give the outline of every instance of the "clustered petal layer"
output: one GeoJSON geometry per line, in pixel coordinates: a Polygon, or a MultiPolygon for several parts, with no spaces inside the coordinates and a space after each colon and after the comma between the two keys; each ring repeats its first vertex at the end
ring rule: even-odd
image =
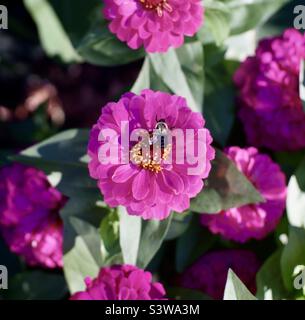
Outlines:
{"type": "Polygon", "coordinates": [[[239,101],[240,109],[239,116],[242,121],[247,137],[249,144],[258,147],[266,147],[272,150],[280,151],[297,150],[305,147],[305,114],[302,108],[302,103],[299,94],[299,77],[301,60],[305,58],[305,35],[303,35],[295,29],[287,29],[282,36],[262,40],[259,44],[254,57],[247,58],[237,71],[234,77],[235,83],[239,89],[239,101]]]}
{"type": "Polygon", "coordinates": [[[184,42],[184,36],[193,36],[199,29],[203,22],[203,15],[204,11],[200,0],[109,0],[105,0],[104,15],[106,19],[110,20],[109,28],[112,33],[116,34],[121,41],[126,42],[133,49],[137,49],[144,46],[146,52],[166,52],[170,47],[179,48],[184,42]]]}
{"type": "MultiPolygon", "coordinates": [[[[116,103],[109,103],[102,109],[102,113],[96,125],[92,128],[88,148],[88,153],[90,158],[89,169],[91,177],[98,180],[98,185],[104,197],[105,202],[111,207],[122,205],[126,207],[129,214],[141,216],[145,219],[164,219],[169,216],[171,210],[182,212],[190,207],[190,198],[195,197],[201,190],[203,186],[203,179],[207,177],[211,168],[211,161],[216,154],[211,146],[212,139],[208,130],[204,128],[204,120],[201,114],[190,111],[184,98],[166,93],[143,90],[139,96],[131,93],[126,94],[116,103]],[[124,140],[122,136],[125,132],[121,128],[121,124],[125,121],[129,122],[128,136],[134,129],[141,128],[149,131],[153,130],[160,119],[165,122],[170,130],[181,129],[185,135],[187,129],[193,129],[195,134],[194,138],[195,152],[201,147],[204,152],[199,161],[202,165],[197,174],[190,175],[188,170],[197,166],[197,164],[190,164],[186,158],[186,142],[183,151],[184,159],[180,165],[175,159],[176,151],[176,140],[173,139],[172,147],[173,161],[169,165],[162,161],[160,173],[145,169],[131,161],[117,164],[103,164],[99,158],[99,150],[106,143],[111,143],[107,140],[99,141],[101,130],[106,129],[112,129],[117,133],[119,141],[124,140]],[[206,136],[202,141],[198,134],[199,128],[206,136]]],[[[119,157],[121,153],[123,144],[119,144],[119,157]]]]}
{"type": "Polygon", "coordinates": [[[157,282],[152,283],[152,274],[134,266],[128,265],[116,265],[109,267],[105,267],[101,269],[98,276],[93,281],[89,278],[85,278],[86,286],[86,290],[84,291],[75,293],[70,299],[73,300],[159,300],[164,299],[165,293],[163,285],[157,282]]]}
{"type": "Polygon", "coordinates": [[[270,157],[264,154],[260,154],[256,148],[252,147],[246,149],[242,149],[238,147],[229,147],[226,151],[229,158],[234,161],[238,168],[252,183],[261,194],[266,201],[262,203],[244,206],[223,211],[215,215],[211,215],[205,214],[201,215],[201,223],[209,228],[212,233],[219,234],[228,239],[240,242],[244,242],[252,238],[258,239],[262,239],[270,232],[274,230],[281,218],[285,209],[286,195],[286,187],[285,176],[278,165],[272,161],[270,157]]]}
{"type": "Polygon", "coordinates": [[[22,256],[29,265],[50,268],[62,267],[63,224],[59,216],[59,211],[66,201],[63,195],[49,184],[47,178],[43,172],[36,169],[19,164],[13,164],[13,165],[5,167],[0,170],[0,230],[2,235],[12,252],[22,256]]]}
{"type": "Polygon", "coordinates": [[[229,269],[232,269],[233,271],[253,294],[255,294],[256,288],[256,274],[260,265],[254,253],[244,250],[225,250],[208,253],[203,256],[183,273],[180,280],[180,285],[187,288],[201,291],[214,299],[222,299],[223,297],[226,281],[229,269]]]}

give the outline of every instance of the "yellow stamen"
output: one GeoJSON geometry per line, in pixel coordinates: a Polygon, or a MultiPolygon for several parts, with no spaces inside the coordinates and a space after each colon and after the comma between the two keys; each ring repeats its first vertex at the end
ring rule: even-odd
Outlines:
{"type": "Polygon", "coordinates": [[[156,152],[153,156],[150,151],[150,147],[149,143],[142,141],[138,143],[131,149],[130,154],[130,158],[133,163],[138,165],[144,169],[148,170],[155,173],[158,173],[162,171],[162,167],[161,164],[162,160],[166,160],[170,154],[171,152],[172,147],[169,143],[166,147],[161,149],[160,152],[156,152]],[[161,154],[161,159],[160,157],[161,154]]]}

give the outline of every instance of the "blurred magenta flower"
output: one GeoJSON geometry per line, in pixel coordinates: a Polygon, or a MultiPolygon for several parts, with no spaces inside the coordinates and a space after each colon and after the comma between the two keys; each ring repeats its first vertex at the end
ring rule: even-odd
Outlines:
{"type": "Polygon", "coordinates": [[[101,269],[98,276],[93,281],[89,278],[85,278],[86,290],[82,292],[78,292],[71,296],[70,300],[161,300],[165,299],[165,291],[163,285],[157,282],[153,283],[152,280],[152,274],[134,266],[128,265],[116,265],[109,267],[105,267],[101,269]]]}
{"type": "Polygon", "coordinates": [[[203,179],[207,177],[211,168],[211,162],[215,154],[214,149],[210,146],[212,139],[208,130],[203,127],[205,123],[202,115],[191,111],[184,98],[166,93],[143,90],[139,96],[128,92],[116,103],[109,103],[102,109],[102,113],[96,125],[92,128],[88,148],[88,153],[91,159],[89,163],[89,169],[91,177],[98,180],[98,185],[104,197],[105,202],[112,207],[122,205],[126,207],[129,214],[141,216],[145,219],[164,219],[168,217],[171,210],[182,212],[190,207],[190,198],[195,197],[201,190],[203,186],[203,179]],[[183,147],[173,138],[171,143],[163,142],[160,147],[161,159],[155,159],[155,153],[151,154],[151,148],[158,144],[154,141],[156,129],[159,126],[170,134],[178,130],[183,136],[183,147]],[[151,135],[144,147],[148,148],[148,154],[143,154],[139,149],[142,145],[136,142],[132,142],[125,147],[124,141],[130,137],[135,130],[143,130],[151,135]],[[99,154],[101,150],[111,143],[118,149],[119,162],[107,163],[104,157],[99,154]],[[190,144],[187,139],[188,134],[191,130],[194,134],[194,154],[198,154],[198,163],[190,162],[190,144]],[[112,130],[117,135],[111,139],[106,139],[107,130],[112,130]],[[127,153],[127,157],[121,156],[122,152],[127,153]],[[173,161],[168,163],[171,156],[173,161]],[[193,174],[189,173],[196,168],[193,174]]]}
{"type": "Polygon", "coordinates": [[[257,204],[247,205],[237,208],[233,208],[226,210],[214,215],[202,214],[200,219],[202,224],[208,227],[212,233],[219,234],[228,239],[243,243],[252,238],[258,239],[262,239],[270,232],[274,230],[281,218],[285,209],[286,195],[286,181],[285,176],[278,165],[272,161],[268,155],[260,154],[256,148],[251,147],[246,149],[242,149],[238,147],[229,147],[226,151],[229,158],[234,161],[240,171],[248,178],[261,194],[266,202],[257,204]]]}
{"type": "Polygon", "coordinates": [[[143,46],[147,52],[165,52],[171,47],[177,48],[184,44],[184,36],[194,36],[203,23],[203,17],[204,11],[201,0],[109,0],[105,0],[104,15],[106,19],[110,20],[109,28],[112,33],[116,34],[121,41],[126,42],[130,48],[137,49],[143,46]]]}
{"type": "Polygon", "coordinates": [[[252,293],[255,294],[256,288],[256,274],[259,268],[260,264],[255,255],[255,254],[250,251],[229,249],[231,250],[227,250],[217,251],[208,253],[203,256],[183,273],[180,279],[180,285],[187,288],[201,291],[214,299],[221,300],[223,297],[227,276],[229,269],[232,269],[235,273],[252,293]]]}
{"type": "Polygon", "coordinates": [[[235,83],[240,90],[239,97],[239,101],[240,109],[239,116],[244,126],[249,144],[259,147],[266,147],[272,150],[280,151],[291,150],[297,150],[305,147],[305,115],[299,95],[299,77],[301,60],[305,58],[305,36],[296,30],[292,29],[288,29],[280,36],[263,40],[259,44],[254,57],[249,57],[240,67],[235,74],[234,79],[235,83]]]}
{"type": "Polygon", "coordinates": [[[59,211],[65,203],[66,199],[62,194],[50,185],[44,173],[34,168],[25,166],[20,164],[14,164],[10,166],[4,167],[0,170],[0,230],[11,251],[22,256],[29,265],[50,268],[62,267],[63,225],[59,215],[59,211]]]}

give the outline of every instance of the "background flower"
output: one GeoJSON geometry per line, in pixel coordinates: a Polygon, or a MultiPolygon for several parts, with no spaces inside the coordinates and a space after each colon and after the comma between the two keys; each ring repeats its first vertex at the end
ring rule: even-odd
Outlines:
{"type": "Polygon", "coordinates": [[[59,215],[59,211],[63,206],[65,202],[63,195],[49,184],[47,178],[43,172],[33,168],[18,164],[2,168],[0,172],[0,230],[11,251],[22,256],[29,265],[50,268],[62,267],[63,226],[59,215]]]}
{"type": "MultiPolygon", "coordinates": [[[[171,210],[182,212],[190,207],[190,199],[198,194],[204,185],[202,179],[207,177],[211,168],[210,162],[214,157],[214,150],[210,145],[212,141],[209,131],[205,129],[206,141],[199,141],[198,129],[203,129],[204,121],[201,114],[192,112],[188,107],[185,98],[161,92],[154,92],[150,90],[145,90],[138,96],[131,93],[125,95],[116,103],[109,103],[102,109],[102,113],[96,125],[92,129],[88,149],[88,153],[91,159],[89,169],[91,177],[98,180],[98,185],[104,197],[105,202],[112,207],[120,205],[126,206],[129,214],[141,216],[145,219],[163,219],[169,216],[171,210]],[[176,138],[172,142],[171,149],[173,156],[172,163],[168,164],[162,158],[159,165],[152,162],[148,165],[143,162],[135,163],[131,161],[126,164],[102,164],[99,159],[99,148],[106,143],[98,140],[101,130],[107,128],[115,130],[121,140],[121,121],[129,121],[128,139],[130,133],[135,129],[140,128],[151,132],[161,118],[171,130],[179,128],[185,133],[187,129],[195,129],[194,143],[196,152],[197,145],[205,151],[202,160],[203,165],[197,175],[189,175],[188,170],[197,166],[186,162],[186,153],[184,149],[184,163],[179,165],[175,159],[176,151],[176,138]]],[[[126,151],[132,155],[135,147],[135,143],[126,151]]],[[[124,147],[120,144],[119,156],[124,147]]]]}
{"type": "Polygon", "coordinates": [[[137,49],[143,46],[147,52],[166,52],[170,47],[179,48],[184,42],[184,36],[193,36],[199,29],[203,22],[203,8],[200,0],[128,0],[124,1],[118,0],[105,0],[104,16],[110,21],[109,28],[112,33],[116,34],[121,41],[127,42],[128,46],[133,49],[137,49]]]}
{"type": "Polygon", "coordinates": [[[239,89],[239,101],[240,109],[239,116],[243,123],[249,144],[260,147],[266,147],[272,150],[284,151],[285,150],[297,150],[305,147],[305,114],[302,108],[302,104],[299,94],[299,77],[301,60],[305,58],[305,37],[299,31],[292,29],[287,29],[283,35],[263,40],[259,44],[254,57],[247,58],[237,71],[234,77],[235,83],[239,89]]]}
{"type": "Polygon", "coordinates": [[[272,161],[269,156],[259,153],[257,149],[252,147],[246,149],[242,149],[238,147],[229,147],[226,152],[229,158],[234,161],[238,168],[253,184],[265,199],[265,203],[254,204],[226,210],[214,215],[206,214],[201,215],[201,223],[209,228],[213,233],[220,234],[226,238],[240,242],[244,242],[252,238],[258,239],[262,239],[270,232],[274,230],[283,214],[285,208],[286,190],[285,176],[278,165],[272,161]]]}
{"type": "Polygon", "coordinates": [[[227,276],[229,269],[232,269],[236,275],[240,278],[249,290],[254,294],[256,290],[255,278],[260,265],[255,255],[251,251],[241,250],[225,250],[221,251],[217,251],[206,254],[184,272],[180,279],[180,283],[183,287],[202,291],[202,292],[207,294],[214,299],[222,299],[223,297],[227,276]]]}
{"type": "Polygon", "coordinates": [[[76,293],[69,299],[73,300],[159,300],[164,299],[165,291],[162,284],[157,282],[152,283],[152,277],[151,273],[130,265],[115,265],[110,267],[106,267],[101,269],[97,278],[93,280],[88,278],[85,280],[87,289],[85,291],[76,293]]]}

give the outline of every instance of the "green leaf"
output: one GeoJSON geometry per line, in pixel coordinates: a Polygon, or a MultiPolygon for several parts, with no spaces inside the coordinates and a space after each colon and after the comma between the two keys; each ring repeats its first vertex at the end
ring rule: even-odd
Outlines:
{"type": "Polygon", "coordinates": [[[72,129],[60,133],[23,151],[17,155],[10,156],[10,160],[20,162],[37,167],[50,175],[51,184],[61,191],[64,194],[69,197],[78,195],[73,191],[77,188],[81,189],[85,188],[92,189],[91,191],[99,194],[94,180],[90,178],[87,166],[87,147],[89,136],[89,130],[85,129],[72,129]]]}
{"type": "MultiPolygon", "coordinates": [[[[242,34],[232,36],[227,39],[225,44],[227,49],[226,54],[226,58],[229,59],[235,60],[240,62],[245,61],[247,57],[255,55],[255,50],[257,46],[258,39],[257,38],[257,33],[256,29],[252,29],[242,34]]],[[[233,82],[233,76],[230,81],[233,82]]]]}
{"type": "Polygon", "coordinates": [[[151,88],[151,76],[152,78],[151,71],[151,64],[148,57],[146,57],[144,61],[141,69],[137,79],[134,84],[131,90],[131,92],[135,93],[136,94],[140,94],[142,90],[147,88],[151,88]]]}
{"type": "Polygon", "coordinates": [[[304,159],[304,150],[298,150],[300,151],[288,152],[290,151],[284,152],[275,152],[274,155],[275,161],[280,165],[282,170],[283,170],[287,177],[292,177],[290,176],[295,175],[296,168],[298,168],[304,159]]]}
{"type": "Polygon", "coordinates": [[[101,0],[64,0],[66,1],[58,0],[49,0],[49,1],[61,22],[62,22],[63,26],[70,38],[73,44],[77,44],[86,34],[90,29],[92,25],[92,20],[97,16],[101,16],[101,0]],[[70,9],[73,8],[73,10],[70,9]]]}
{"type": "Polygon", "coordinates": [[[305,112],[305,60],[301,60],[300,73],[299,90],[304,112],[305,112]]]}
{"type": "Polygon", "coordinates": [[[256,295],[258,299],[265,300],[276,300],[288,298],[288,294],[285,288],[282,277],[280,261],[281,261],[282,249],[279,249],[275,252],[268,258],[260,269],[256,276],[257,288],[257,293],[256,295]]]}
{"type": "Polygon", "coordinates": [[[171,49],[166,54],[149,54],[150,61],[158,78],[174,93],[186,98],[189,105],[192,110],[197,112],[202,110],[204,79],[204,58],[202,45],[198,42],[192,42],[194,43],[189,43],[177,50],[171,49]],[[192,60],[192,64],[188,63],[192,60]]]}
{"type": "Polygon", "coordinates": [[[86,167],[87,165],[85,156],[87,153],[87,147],[89,136],[89,129],[70,129],[55,135],[23,151],[18,155],[10,157],[15,161],[18,161],[34,165],[38,163],[47,166],[65,165],[70,166],[86,167]]]}
{"type": "Polygon", "coordinates": [[[0,167],[8,164],[9,162],[8,157],[9,159],[9,157],[13,152],[10,150],[6,149],[2,149],[1,151],[0,149],[0,167]]]}
{"type": "Polygon", "coordinates": [[[230,15],[231,13],[228,7],[223,3],[219,1],[214,1],[206,0],[204,1],[205,13],[205,23],[201,30],[199,31],[198,36],[204,43],[209,37],[208,33],[212,33],[215,41],[218,46],[222,44],[228,37],[230,33],[230,15]]]}
{"type": "MultiPolygon", "coordinates": [[[[204,45],[204,57],[205,61],[204,62],[205,68],[205,72],[206,74],[209,69],[212,76],[211,78],[214,79],[215,87],[217,79],[213,77],[213,72],[217,71],[217,78],[222,76],[223,70],[221,70],[221,74],[219,76],[218,73],[218,66],[222,64],[225,59],[226,50],[227,49],[223,47],[219,47],[214,44],[208,44],[204,45]],[[215,67],[217,67],[217,70],[215,70],[215,67]]],[[[205,92],[206,94],[208,90],[206,88],[205,92]]],[[[229,80],[232,82],[232,79],[229,80]]]]}
{"type": "Polygon", "coordinates": [[[137,94],[140,94],[143,89],[145,89],[149,88],[156,91],[171,92],[171,91],[166,85],[163,81],[163,80],[159,78],[154,69],[150,60],[149,56],[146,56],[140,72],[137,79],[134,84],[131,90],[133,92],[137,94]]]}
{"type": "Polygon", "coordinates": [[[134,265],[136,265],[139,250],[140,242],[141,231],[142,221],[140,217],[136,216],[132,216],[128,214],[125,207],[119,206],[118,208],[118,212],[120,220],[120,227],[119,225],[120,233],[120,244],[122,252],[124,263],[134,265]]]}
{"type": "Polygon", "coordinates": [[[262,39],[267,37],[276,36],[283,33],[285,30],[292,27],[292,21],[293,21],[295,17],[294,15],[294,11],[299,1],[297,0],[289,0],[280,10],[270,17],[267,22],[256,30],[257,32],[257,37],[258,39],[262,39]]]}
{"type": "Polygon", "coordinates": [[[211,248],[215,241],[215,237],[205,228],[201,227],[199,220],[198,215],[192,217],[192,220],[187,230],[177,239],[176,246],[176,254],[175,259],[176,269],[179,273],[184,271],[187,267],[193,263],[208,250],[211,248]]]}
{"type": "Polygon", "coordinates": [[[45,51],[50,57],[58,56],[65,62],[80,62],[81,60],[80,56],[76,52],[73,47],[70,40],[65,32],[62,25],[52,7],[47,0],[24,0],[24,4],[27,9],[31,15],[37,26],[40,40],[45,51]]]}
{"type": "Polygon", "coordinates": [[[231,34],[239,34],[247,31],[257,27],[263,24],[275,13],[283,6],[291,0],[267,0],[269,1],[261,0],[223,0],[223,2],[231,12],[230,26],[231,30],[231,34]]]}
{"type": "Polygon", "coordinates": [[[61,211],[61,216],[64,223],[64,271],[68,284],[69,288],[72,293],[85,289],[84,280],[86,276],[96,277],[99,269],[104,263],[106,258],[106,254],[103,243],[101,240],[98,228],[102,219],[110,211],[103,202],[99,190],[94,188],[80,187],[69,187],[68,192],[70,198],[64,207],[61,211]]]}
{"type": "Polygon", "coordinates": [[[110,33],[108,26],[109,22],[105,21],[102,17],[102,13],[101,12],[96,21],[88,33],[79,42],[76,47],[78,52],[87,62],[98,65],[107,66],[113,66],[125,64],[129,63],[133,61],[138,60],[144,57],[144,50],[134,50],[130,48],[124,43],[119,40],[114,34],[110,33]]]}
{"type": "Polygon", "coordinates": [[[251,293],[237,276],[231,269],[229,269],[228,274],[227,280],[224,292],[224,296],[223,300],[257,300],[251,293]]]}
{"type": "Polygon", "coordinates": [[[120,223],[119,221],[119,217],[116,211],[111,211],[102,221],[100,227],[100,234],[104,244],[106,250],[110,256],[112,256],[119,253],[120,252],[119,235],[119,227],[120,223]]]}
{"type": "Polygon", "coordinates": [[[254,29],[262,25],[272,16],[286,4],[291,0],[230,0],[203,0],[203,5],[205,8],[205,17],[206,22],[197,34],[197,38],[199,38],[202,43],[207,44],[211,43],[214,41],[219,45],[223,43],[230,35],[238,35],[250,30],[254,29]]]}
{"type": "Polygon", "coordinates": [[[189,226],[192,219],[192,214],[188,211],[183,213],[178,213],[174,212],[172,215],[172,220],[165,238],[165,240],[171,240],[175,239],[179,237],[186,231],[189,226]]]}
{"type": "Polygon", "coordinates": [[[137,259],[137,265],[141,268],[145,269],[146,267],[159,249],[169,229],[172,219],[172,215],[166,219],[162,220],[147,220],[142,222],[142,227],[140,240],[137,259]]]}
{"type": "MultiPolygon", "coordinates": [[[[203,107],[204,93],[204,86],[205,82],[204,75],[204,52],[202,44],[197,41],[196,42],[188,43],[181,47],[176,50],[177,56],[181,65],[182,70],[186,76],[187,82],[189,86],[197,106],[201,109],[198,110],[201,111],[203,107]],[[189,62],[192,61],[192,63],[189,62]]],[[[173,93],[179,94],[179,92],[175,92],[173,93]]]]}
{"type": "Polygon", "coordinates": [[[64,272],[71,292],[75,292],[84,289],[84,278],[87,276],[95,277],[100,267],[107,264],[106,259],[115,258],[107,253],[100,235],[99,227],[103,218],[109,213],[109,210],[101,200],[101,196],[98,190],[87,188],[75,188],[70,190],[70,198],[60,213],[64,223],[64,272]]]}
{"type": "Polygon", "coordinates": [[[44,271],[28,271],[26,272],[20,273],[11,278],[9,282],[9,287],[5,295],[5,299],[12,300],[58,300],[63,298],[67,294],[67,290],[65,280],[62,275],[44,271]]]}
{"type": "Polygon", "coordinates": [[[294,285],[295,273],[297,266],[305,266],[305,230],[302,228],[298,228],[291,225],[289,229],[288,244],[283,248],[283,253],[281,259],[281,267],[284,284],[287,290],[292,291],[294,290],[294,285]]]}
{"type": "Polygon", "coordinates": [[[205,47],[205,58],[207,67],[205,71],[205,104],[203,112],[207,127],[211,132],[213,139],[224,147],[226,145],[233,126],[236,113],[235,106],[235,89],[232,82],[232,76],[239,64],[239,62],[224,60],[223,51],[213,46],[210,45],[205,47]]]}
{"type": "Polygon", "coordinates": [[[225,146],[228,139],[234,122],[235,111],[234,100],[235,96],[234,91],[232,86],[224,86],[216,90],[205,98],[205,102],[204,115],[206,122],[206,127],[210,130],[212,135],[215,140],[223,146],[225,146]]]}
{"type": "MultiPolygon", "coordinates": [[[[86,265],[82,266],[82,262],[79,256],[80,252],[85,255],[88,254],[93,256],[90,261],[93,259],[98,262],[92,266],[100,264],[101,260],[101,254],[104,262],[105,250],[100,238],[99,228],[101,221],[109,211],[109,210],[101,200],[100,190],[87,188],[72,188],[69,193],[70,198],[64,207],[61,211],[61,216],[64,223],[64,268],[69,284],[69,286],[72,291],[76,291],[84,285],[82,276],[86,273],[86,265]],[[90,252],[88,252],[87,243],[87,237],[89,240],[89,249],[93,248],[90,243],[100,244],[90,252]],[[76,276],[74,280],[74,272],[76,276]]],[[[86,275],[91,275],[95,272],[91,272],[92,273],[86,275]]]]}
{"type": "Polygon", "coordinates": [[[85,221],[74,217],[70,217],[70,222],[75,233],[74,244],[71,249],[67,248],[67,241],[65,244],[64,267],[64,272],[71,293],[84,290],[85,286],[84,280],[87,276],[94,278],[97,276],[100,268],[103,264],[103,259],[101,251],[102,245],[98,229],[85,221]]]}
{"type": "MultiPolygon", "coordinates": [[[[126,44],[122,42],[113,34],[108,29],[109,22],[104,19],[102,11],[102,1],[96,0],[86,0],[85,2],[81,0],[67,0],[63,1],[59,0],[43,0],[51,15],[50,15],[66,32],[78,55],[87,62],[98,65],[111,66],[125,64],[139,59],[144,57],[144,50],[132,50],[126,44]]],[[[42,17],[38,17],[41,23],[38,26],[39,31],[44,33],[44,39],[49,39],[50,30],[55,31],[51,28],[47,29],[42,17]]],[[[56,47],[58,51],[61,51],[61,46],[58,46],[58,40],[55,36],[52,45],[56,47]]],[[[41,2],[40,0],[24,0],[31,1],[41,2]]],[[[48,15],[46,19],[50,20],[48,15]]]]}
{"type": "Polygon", "coordinates": [[[217,213],[221,211],[236,207],[239,207],[248,204],[253,204],[265,201],[264,200],[261,195],[247,178],[241,173],[233,162],[221,151],[217,150],[216,153],[216,157],[212,164],[212,169],[208,178],[205,182],[205,186],[199,194],[193,200],[192,198],[190,209],[195,212],[202,213],[217,213]]]}
{"type": "Polygon", "coordinates": [[[191,108],[195,111],[201,111],[202,109],[204,94],[204,55],[202,45],[198,41],[196,42],[188,43],[176,50],[172,49],[165,54],[150,54],[144,61],[142,68],[136,81],[131,91],[138,94],[144,89],[149,88],[155,90],[167,91],[184,97],[186,98],[191,108]]]}

